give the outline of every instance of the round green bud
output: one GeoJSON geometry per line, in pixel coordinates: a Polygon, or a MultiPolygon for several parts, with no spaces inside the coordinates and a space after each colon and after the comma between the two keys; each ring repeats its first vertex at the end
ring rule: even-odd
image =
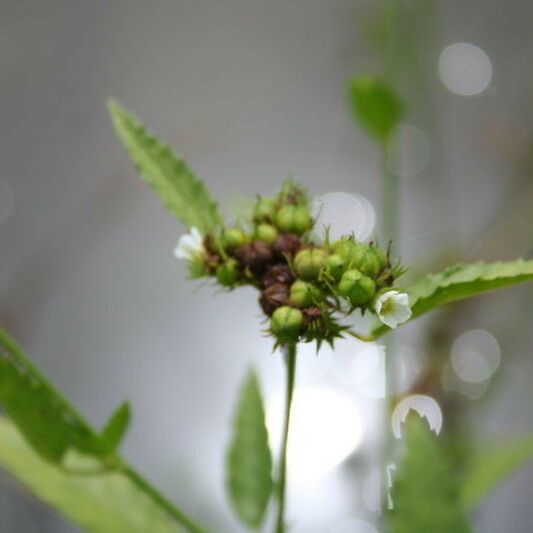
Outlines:
{"type": "Polygon", "coordinates": [[[275,310],[270,320],[271,332],[282,342],[296,342],[304,323],[304,317],[302,311],[286,306],[282,306],[275,310]]]}
{"type": "Polygon", "coordinates": [[[332,277],[335,281],[339,281],[344,271],[346,266],[346,262],[340,254],[334,253],[327,258],[325,266],[325,270],[328,276],[332,277]]]}
{"type": "Polygon", "coordinates": [[[257,240],[263,241],[272,244],[275,242],[278,236],[278,232],[276,228],[271,225],[266,223],[262,223],[257,226],[255,230],[254,237],[257,240]]]}
{"type": "Polygon", "coordinates": [[[353,240],[346,238],[342,238],[332,243],[331,242],[331,247],[334,253],[340,256],[344,259],[348,259],[353,248],[354,242],[353,240]]]}
{"type": "Polygon", "coordinates": [[[332,243],[331,246],[334,252],[342,257],[346,262],[348,264],[356,265],[364,254],[363,244],[357,242],[350,238],[344,238],[332,243]]]}
{"type": "Polygon", "coordinates": [[[254,221],[258,222],[269,221],[273,221],[275,217],[276,211],[276,202],[270,198],[266,198],[260,197],[255,205],[253,213],[253,217],[254,221]]]}
{"type": "Polygon", "coordinates": [[[329,254],[324,250],[319,248],[303,249],[295,256],[293,266],[297,277],[306,281],[313,281],[317,279],[322,269],[325,265],[329,254]]]}
{"type": "Polygon", "coordinates": [[[308,209],[304,206],[292,205],[286,205],[278,211],[276,218],[276,224],[280,230],[290,233],[294,233],[300,235],[304,233],[310,229],[312,225],[312,219],[308,209]]]}
{"type": "Polygon", "coordinates": [[[246,243],[248,239],[245,233],[241,229],[237,228],[228,228],[223,231],[221,238],[221,243],[224,249],[228,249],[229,250],[234,249],[246,243]]]}
{"type": "Polygon", "coordinates": [[[355,269],[347,271],[343,274],[338,286],[338,291],[340,295],[348,298],[353,305],[363,305],[369,302],[373,297],[376,290],[376,286],[374,280],[355,269]]]}
{"type": "Polygon", "coordinates": [[[224,286],[234,286],[239,279],[240,273],[237,260],[231,259],[217,267],[216,274],[217,279],[220,284],[224,286]]]}
{"type": "Polygon", "coordinates": [[[363,273],[369,276],[374,277],[378,275],[382,268],[382,262],[380,257],[376,250],[378,250],[374,247],[369,245],[361,245],[362,250],[363,252],[361,256],[358,261],[354,261],[354,265],[363,273]]]}
{"type": "Polygon", "coordinates": [[[292,285],[290,289],[289,299],[291,304],[292,304],[296,307],[302,308],[317,304],[321,300],[323,295],[321,289],[315,285],[301,280],[297,280],[292,285]]]}
{"type": "Polygon", "coordinates": [[[381,271],[386,267],[388,263],[388,259],[386,253],[382,250],[376,246],[373,246],[372,248],[378,260],[379,266],[379,271],[381,271]]]}

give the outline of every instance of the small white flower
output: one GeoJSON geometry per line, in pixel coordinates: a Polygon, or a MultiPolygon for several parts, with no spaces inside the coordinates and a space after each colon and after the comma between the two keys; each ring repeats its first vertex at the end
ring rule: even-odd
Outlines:
{"type": "Polygon", "coordinates": [[[380,320],[386,325],[392,329],[394,329],[399,325],[409,320],[412,314],[409,304],[409,299],[407,294],[394,290],[390,290],[380,295],[375,301],[374,308],[380,320]]]}
{"type": "Polygon", "coordinates": [[[199,229],[195,227],[191,227],[189,234],[182,235],[179,239],[173,253],[176,258],[191,261],[204,253],[204,239],[199,229]]]}

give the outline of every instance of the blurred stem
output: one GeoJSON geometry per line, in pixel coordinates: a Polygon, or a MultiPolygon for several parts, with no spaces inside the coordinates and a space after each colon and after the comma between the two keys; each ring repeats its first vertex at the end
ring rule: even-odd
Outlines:
{"type": "Polygon", "coordinates": [[[393,146],[389,144],[385,144],[381,146],[381,171],[382,175],[381,186],[381,212],[382,236],[387,241],[397,242],[398,233],[399,212],[398,205],[398,196],[399,190],[397,177],[390,172],[391,163],[396,154],[394,153],[393,146]]]}
{"type": "Polygon", "coordinates": [[[289,431],[290,417],[294,387],[297,349],[296,344],[289,344],[285,346],[285,351],[287,371],[286,378],[286,392],[284,422],[282,441],[279,459],[277,487],[278,503],[278,510],[275,533],[285,533],[285,521],[284,517],[285,513],[287,456],[287,450],[289,431]]]}
{"type": "MultiPolygon", "coordinates": [[[[384,342],[385,364],[385,375],[383,440],[382,455],[382,503],[384,513],[388,506],[388,466],[391,462],[394,454],[394,440],[390,422],[393,409],[393,400],[396,376],[395,353],[395,343],[392,335],[387,335],[384,342]]],[[[381,204],[382,235],[394,243],[398,241],[399,207],[398,196],[399,190],[397,177],[390,172],[391,164],[395,154],[391,145],[384,144],[381,148],[382,179],[381,204]]]]}
{"type": "Polygon", "coordinates": [[[184,514],[154,487],[151,485],[139,474],[130,466],[123,461],[121,461],[122,472],[142,491],[146,493],[150,498],[162,508],[188,531],[191,533],[207,533],[206,530],[195,523],[184,514]]]}

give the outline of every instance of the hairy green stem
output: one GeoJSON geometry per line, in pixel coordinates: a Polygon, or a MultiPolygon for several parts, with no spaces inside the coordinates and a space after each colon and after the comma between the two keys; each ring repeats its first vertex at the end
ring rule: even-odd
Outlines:
{"type": "Polygon", "coordinates": [[[286,378],[286,393],[283,434],[279,460],[277,484],[278,510],[275,533],[285,533],[285,524],[286,482],[287,458],[287,451],[291,410],[295,379],[296,361],[296,353],[297,351],[296,344],[288,344],[285,348],[287,369],[286,378]]]}

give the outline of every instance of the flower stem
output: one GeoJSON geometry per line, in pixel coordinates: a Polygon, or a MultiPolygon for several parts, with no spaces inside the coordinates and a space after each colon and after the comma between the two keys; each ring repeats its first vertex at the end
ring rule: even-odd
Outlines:
{"type": "Polygon", "coordinates": [[[286,378],[286,396],[283,434],[279,460],[277,486],[278,510],[275,533],[285,533],[285,514],[287,455],[287,450],[291,408],[294,388],[296,364],[296,355],[297,351],[296,344],[287,344],[285,348],[287,371],[286,378]]]}

